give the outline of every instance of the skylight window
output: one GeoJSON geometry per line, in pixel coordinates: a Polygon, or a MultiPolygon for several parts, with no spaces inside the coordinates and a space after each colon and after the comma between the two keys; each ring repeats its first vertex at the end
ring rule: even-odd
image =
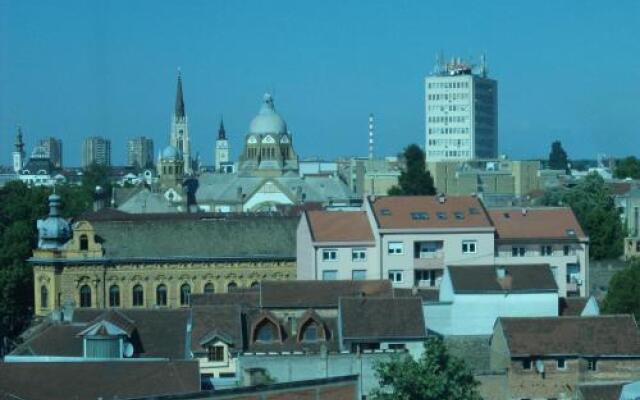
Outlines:
{"type": "Polygon", "coordinates": [[[576,235],[576,233],[575,229],[573,229],[569,228],[571,229],[566,229],[566,235],[571,237],[575,237],[576,235]]]}
{"type": "Polygon", "coordinates": [[[391,214],[391,210],[387,208],[384,208],[380,210],[381,214],[381,215],[386,216],[390,216],[391,214]]]}
{"type": "Polygon", "coordinates": [[[464,218],[464,213],[460,211],[456,211],[455,213],[454,211],[454,216],[456,220],[463,220],[464,218]]]}
{"type": "Polygon", "coordinates": [[[429,218],[428,214],[425,212],[411,212],[411,218],[414,220],[428,220],[429,218]]]}
{"type": "Polygon", "coordinates": [[[470,209],[469,207],[469,214],[473,215],[477,215],[481,213],[480,212],[479,209],[475,207],[471,207],[470,209]]]}
{"type": "Polygon", "coordinates": [[[446,220],[447,218],[447,213],[445,212],[437,212],[437,218],[440,220],[446,220]]]}
{"type": "Polygon", "coordinates": [[[509,219],[510,218],[510,214],[507,212],[504,213],[504,218],[507,219],[509,219]]]}

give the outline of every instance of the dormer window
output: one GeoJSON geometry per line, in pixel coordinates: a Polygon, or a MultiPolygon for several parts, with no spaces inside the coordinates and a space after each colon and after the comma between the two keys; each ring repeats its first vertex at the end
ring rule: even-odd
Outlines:
{"type": "Polygon", "coordinates": [[[224,361],[224,346],[218,345],[214,346],[209,346],[208,349],[208,360],[211,361],[220,362],[224,361]]]}
{"type": "Polygon", "coordinates": [[[266,320],[257,326],[255,334],[255,341],[264,342],[271,342],[276,340],[277,332],[277,327],[271,321],[266,320]]]}
{"type": "Polygon", "coordinates": [[[89,246],[88,245],[88,238],[86,234],[82,234],[80,237],[79,241],[80,243],[80,251],[88,251],[89,246]]]}

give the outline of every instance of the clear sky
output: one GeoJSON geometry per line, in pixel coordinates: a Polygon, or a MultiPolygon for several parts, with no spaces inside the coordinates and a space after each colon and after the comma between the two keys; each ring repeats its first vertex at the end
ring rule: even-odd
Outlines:
{"type": "Polygon", "coordinates": [[[342,155],[367,155],[367,114],[376,114],[376,155],[396,154],[409,142],[424,144],[424,78],[432,69],[436,52],[442,51],[446,56],[476,57],[486,52],[490,75],[499,81],[499,151],[513,158],[547,157],[551,140],[560,139],[571,158],[594,158],[598,152],[617,156],[640,153],[640,1],[347,1],[163,1],[159,0],[65,1],[0,0],[0,163],[10,165],[16,124],[22,124],[29,152],[36,139],[50,135],[63,138],[65,165],[79,165],[82,136],[103,135],[111,138],[114,164],[125,163],[127,138],[140,135],[152,136],[158,150],[167,144],[178,66],[182,69],[192,148],[200,152],[205,164],[211,164],[219,117],[223,115],[232,147],[232,158],[237,157],[250,121],[259,108],[263,92],[273,91],[277,108],[294,134],[294,146],[301,156],[331,158],[342,155]]]}

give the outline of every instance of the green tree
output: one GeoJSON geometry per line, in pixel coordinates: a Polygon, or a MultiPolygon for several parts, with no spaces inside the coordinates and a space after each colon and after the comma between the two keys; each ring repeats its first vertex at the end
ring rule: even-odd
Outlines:
{"type": "Polygon", "coordinates": [[[617,161],[614,171],[614,177],[621,179],[629,178],[634,179],[640,179],[640,160],[634,156],[630,156],[617,161]]]}
{"type": "Polygon", "coordinates": [[[543,198],[543,204],[550,206],[566,205],[572,208],[579,222],[590,238],[590,254],[593,259],[617,258],[623,253],[623,230],[618,211],[614,203],[612,194],[601,176],[596,173],[590,173],[574,187],[570,189],[554,189],[547,192],[543,198]]]}
{"type": "Polygon", "coordinates": [[[567,154],[563,148],[560,141],[554,141],[551,147],[551,151],[549,155],[549,168],[555,170],[568,170],[568,161],[567,154]]]}
{"type": "Polygon", "coordinates": [[[436,191],[432,178],[429,172],[426,168],[425,158],[425,154],[417,144],[412,144],[406,147],[401,157],[405,165],[399,177],[399,184],[392,187],[388,192],[389,195],[435,195],[436,191]]]}
{"type": "Polygon", "coordinates": [[[379,380],[380,388],[373,393],[373,398],[377,400],[480,400],[481,398],[477,391],[478,383],[471,372],[465,364],[463,360],[449,354],[441,338],[431,337],[425,344],[425,350],[421,358],[417,361],[409,356],[396,357],[389,361],[377,364],[375,368],[377,376],[379,380]]]}
{"type": "Polygon", "coordinates": [[[110,197],[112,186],[109,177],[110,168],[109,167],[93,163],[83,170],[82,187],[93,196],[95,192],[96,187],[100,186],[104,191],[106,198],[110,197]]]}
{"type": "Polygon", "coordinates": [[[628,262],[627,268],[614,274],[614,275],[609,283],[609,287],[603,305],[603,312],[610,314],[634,314],[636,320],[640,319],[640,259],[634,259],[628,262]]]}

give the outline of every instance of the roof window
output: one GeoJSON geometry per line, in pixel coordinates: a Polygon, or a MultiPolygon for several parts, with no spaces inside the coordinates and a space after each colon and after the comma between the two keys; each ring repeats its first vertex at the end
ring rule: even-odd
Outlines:
{"type": "Polygon", "coordinates": [[[458,220],[463,220],[464,218],[464,213],[461,211],[455,211],[454,214],[455,219],[458,220]]]}
{"type": "Polygon", "coordinates": [[[574,237],[576,236],[576,232],[575,229],[569,228],[570,229],[566,229],[566,235],[570,237],[574,237]]]}
{"type": "Polygon", "coordinates": [[[477,215],[481,213],[480,212],[479,209],[475,207],[471,207],[470,209],[469,207],[469,214],[473,215],[477,215]]]}
{"type": "Polygon", "coordinates": [[[510,214],[507,212],[506,212],[503,214],[505,219],[510,219],[510,214]]]}
{"type": "Polygon", "coordinates": [[[447,213],[445,212],[437,212],[437,218],[440,220],[446,220],[447,218],[447,213]]]}
{"type": "Polygon", "coordinates": [[[386,216],[390,216],[391,214],[391,210],[387,208],[382,208],[380,211],[381,215],[386,216]]]}
{"type": "Polygon", "coordinates": [[[411,216],[412,220],[428,220],[429,218],[428,213],[424,212],[411,212],[411,216]]]}

